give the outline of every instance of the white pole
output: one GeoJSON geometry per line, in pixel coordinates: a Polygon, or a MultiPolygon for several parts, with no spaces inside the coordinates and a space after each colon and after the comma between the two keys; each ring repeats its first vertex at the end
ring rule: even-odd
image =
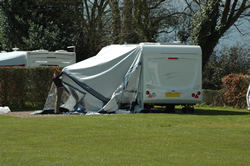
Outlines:
{"type": "Polygon", "coordinates": [[[249,85],[246,96],[247,104],[249,112],[250,110],[250,83],[249,85]]]}

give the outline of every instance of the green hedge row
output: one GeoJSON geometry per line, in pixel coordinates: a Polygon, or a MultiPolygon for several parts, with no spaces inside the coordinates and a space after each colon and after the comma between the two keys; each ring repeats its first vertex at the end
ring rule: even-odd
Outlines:
{"type": "Polygon", "coordinates": [[[42,109],[44,105],[49,91],[52,83],[52,77],[55,70],[60,69],[60,70],[63,68],[53,67],[0,67],[0,106],[8,106],[12,109],[20,109],[24,108],[28,105],[36,107],[42,109]]]}

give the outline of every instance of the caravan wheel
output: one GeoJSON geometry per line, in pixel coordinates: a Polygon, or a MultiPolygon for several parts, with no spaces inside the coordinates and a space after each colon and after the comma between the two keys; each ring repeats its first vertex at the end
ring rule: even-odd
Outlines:
{"type": "Polygon", "coordinates": [[[151,105],[147,104],[146,105],[145,103],[143,112],[146,113],[151,113],[152,112],[151,109],[151,105]]]}
{"type": "Polygon", "coordinates": [[[194,113],[194,109],[193,105],[184,105],[183,109],[182,107],[182,112],[185,113],[194,113]]]}
{"type": "Polygon", "coordinates": [[[165,112],[168,113],[175,113],[175,105],[173,104],[167,104],[166,107],[165,112]]]}

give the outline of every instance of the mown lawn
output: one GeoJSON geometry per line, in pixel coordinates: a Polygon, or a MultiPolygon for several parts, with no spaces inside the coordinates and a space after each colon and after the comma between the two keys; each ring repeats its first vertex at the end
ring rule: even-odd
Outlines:
{"type": "Polygon", "coordinates": [[[200,107],[196,109],[194,114],[181,114],[183,113],[169,114],[154,113],[148,114],[108,115],[77,116],[44,117],[40,118],[17,118],[4,115],[0,115],[0,165],[12,166],[21,165],[25,166],[44,165],[131,165],[203,165],[232,165],[243,166],[250,165],[250,112],[246,110],[242,110],[215,108],[206,108],[200,107]]]}

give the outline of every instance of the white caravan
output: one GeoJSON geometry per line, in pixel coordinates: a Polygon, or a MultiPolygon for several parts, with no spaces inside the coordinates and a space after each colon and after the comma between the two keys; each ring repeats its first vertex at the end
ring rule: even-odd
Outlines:
{"type": "Polygon", "coordinates": [[[147,45],[143,45],[142,76],[142,90],[144,107],[147,109],[151,109],[155,105],[162,105],[167,107],[166,110],[174,110],[174,105],[184,105],[183,112],[193,112],[193,105],[197,103],[201,103],[202,79],[202,55],[200,46],[180,45],[160,45],[154,44],[147,45]]]}
{"type": "MultiPolygon", "coordinates": [[[[82,103],[87,111],[96,112],[113,112],[122,109],[128,110],[132,112],[139,112],[142,110],[151,110],[155,105],[166,106],[166,111],[173,111],[176,105],[184,105],[183,112],[193,112],[193,104],[201,103],[202,79],[202,61],[201,48],[197,46],[174,44],[148,43],[141,43],[139,44],[111,45],[103,48],[97,55],[72,65],[66,67],[61,71],[63,72],[62,79],[64,86],[68,89],[67,92],[70,92],[69,96],[61,106],[69,110],[73,110],[82,103]]],[[[47,100],[44,108],[51,109],[54,102],[47,100]]]]}
{"type": "Polygon", "coordinates": [[[57,66],[64,67],[75,63],[76,61],[76,54],[74,50],[74,52],[70,52],[63,50],[58,50],[54,52],[45,50],[24,51],[20,51],[19,52],[17,48],[12,49],[15,51],[11,52],[4,52],[0,53],[0,66],[24,66],[28,67],[33,66],[57,66]]]}

